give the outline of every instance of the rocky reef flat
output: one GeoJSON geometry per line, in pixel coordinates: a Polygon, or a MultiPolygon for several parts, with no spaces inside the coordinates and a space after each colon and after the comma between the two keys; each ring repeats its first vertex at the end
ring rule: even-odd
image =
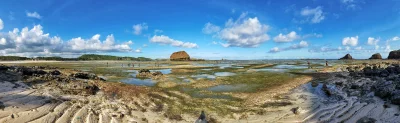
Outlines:
{"type": "MultiPolygon", "coordinates": [[[[262,88],[257,92],[241,93],[223,92],[224,95],[233,95],[229,99],[195,98],[190,95],[173,89],[177,87],[169,85],[167,88],[138,86],[115,82],[106,82],[106,78],[89,72],[83,72],[78,70],[47,66],[0,66],[0,122],[11,123],[29,122],[33,123],[60,122],[120,122],[125,123],[136,122],[140,123],[144,122],[195,122],[201,110],[206,109],[205,115],[208,122],[214,122],[330,122],[334,123],[339,122],[353,123],[358,122],[386,122],[395,123],[400,121],[399,111],[400,99],[400,66],[397,60],[355,60],[351,62],[342,63],[319,69],[315,72],[302,72],[289,74],[298,76],[292,79],[288,83],[267,89],[262,88]]],[[[165,78],[175,75],[164,75],[160,72],[142,69],[136,76],[143,77],[149,77],[160,81],[158,85],[168,84],[169,79],[165,78]]],[[[271,65],[258,65],[249,67],[251,71],[243,68],[233,69],[244,73],[243,77],[256,77],[261,75],[282,76],[279,74],[254,72],[258,66],[271,67],[271,65]]],[[[214,87],[216,83],[224,82],[219,79],[212,82],[201,79],[191,85],[199,88],[208,87],[214,87]]],[[[239,77],[227,78],[221,78],[231,81],[239,79],[247,80],[239,77]]],[[[182,69],[178,72],[186,73],[191,71],[182,69]]]]}

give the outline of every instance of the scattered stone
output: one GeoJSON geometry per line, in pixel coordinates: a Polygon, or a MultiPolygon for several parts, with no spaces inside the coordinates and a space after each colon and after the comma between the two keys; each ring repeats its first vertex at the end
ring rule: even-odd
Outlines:
{"type": "Polygon", "coordinates": [[[51,71],[50,74],[53,75],[61,75],[61,72],[57,70],[53,70],[55,71],[51,71]]]}
{"type": "Polygon", "coordinates": [[[299,112],[300,107],[294,107],[296,108],[292,108],[291,111],[295,114],[297,115],[300,114],[300,110],[299,112]]]}
{"type": "Polygon", "coordinates": [[[378,120],[372,118],[366,117],[364,117],[360,119],[355,123],[374,123],[378,120]]]}

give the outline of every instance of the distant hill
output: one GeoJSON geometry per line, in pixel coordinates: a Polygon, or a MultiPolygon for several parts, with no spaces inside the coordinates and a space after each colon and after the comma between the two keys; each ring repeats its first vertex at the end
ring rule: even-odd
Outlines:
{"type": "Polygon", "coordinates": [[[88,54],[86,54],[76,58],[72,58],[54,57],[40,57],[32,58],[16,56],[0,56],[0,61],[11,61],[26,60],[30,60],[34,59],[39,60],[47,60],[64,61],[71,61],[84,60],[82,61],[91,60],[120,60],[137,61],[150,61],[153,59],[142,57],[123,57],[107,55],[88,54]]]}
{"type": "Polygon", "coordinates": [[[78,56],[78,60],[123,60],[140,61],[150,61],[153,59],[142,57],[136,57],[138,58],[132,57],[121,57],[108,55],[104,55],[90,54],[86,54],[84,55],[83,55],[79,57],[78,56]]]}

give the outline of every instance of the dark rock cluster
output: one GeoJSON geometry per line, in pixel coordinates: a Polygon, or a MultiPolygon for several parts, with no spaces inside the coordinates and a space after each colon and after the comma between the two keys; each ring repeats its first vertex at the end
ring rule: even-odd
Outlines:
{"type": "Polygon", "coordinates": [[[358,96],[366,95],[372,92],[377,96],[392,103],[393,104],[400,105],[400,64],[379,63],[381,64],[371,64],[373,65],[366,64],[349,67],[346,68],[350,74],[349,79],[352,80],[361,80],[359,81],[348,81],[340,84],[339,86],[346,86],[343,88],[349,92],[347,93],[352,93],[358,96]],[[368,79],[368,81],[362,81],[362,78],[368,79]],[[356,92],[360,92],[357,95],[356,92]]]}
{"type": "Polygon", "coordinates": [[[136,74],[136,77],[141,78],[148,78],[160,76],[164,75],[161,73],[163,72],[158,71],[152,72],[150,70],[146,69],[142,69],[137,71],[139,72],[136,74]]]}

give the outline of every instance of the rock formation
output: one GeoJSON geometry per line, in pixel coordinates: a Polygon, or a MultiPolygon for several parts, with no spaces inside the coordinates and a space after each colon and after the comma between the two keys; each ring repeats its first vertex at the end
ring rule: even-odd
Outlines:
{"type": "Polygon", "coordinates": [[[177,51],[179,52],[175,52],[170,56],[170,60],[173,61],[189,61],[190,60],[190,56],[184,51],[177,51]]]}
{"type": "Polygon", "coordinates": [[[380,53],[376,53],[372,55],[369,59],[382,59],[382,57],[380,53]]]}
{"type": "Polygon", "coordinates": [[[400,50],[393,50],[395,51],[391,51],[389,54],[388,59],[400,59],[400,50]]]}
{"type": "Polygon", "coordinates": [[[343,57],[339,59],[342,60],[352,60],[353,59],[351,55],[349,54],[347,54],[343,57]]]}

